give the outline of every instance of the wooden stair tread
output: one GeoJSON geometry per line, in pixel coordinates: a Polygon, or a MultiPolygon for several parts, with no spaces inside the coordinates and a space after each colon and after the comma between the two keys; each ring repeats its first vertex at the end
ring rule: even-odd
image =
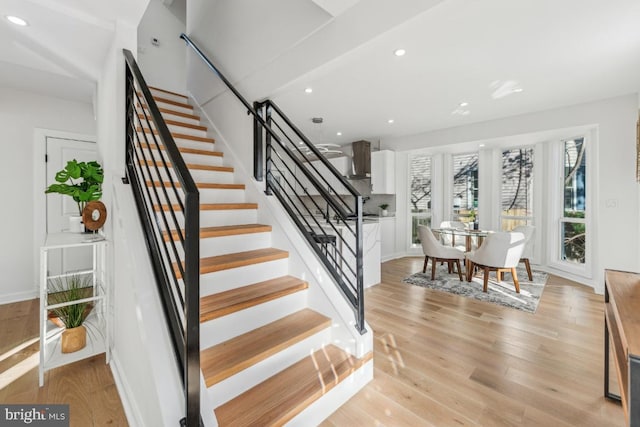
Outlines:
{"type": "MultiPolygon", "coordinates": [[[[196,185],[199,189],[222,189],[241,190],[245,190],[245,184],[219,183],[209,183],[197,182],[196,185]]],[[[160,186],[171,187],[172,183],[167,181],[163,182],[158,181],[154,181],[152,185],[160,186]]],[[[181,186],[180,182],[175,182],[174,185],[179,188],[181,186]]],[[[151,181],[147,181],[147,186],[151,186],[152,184],[151,181]]]]}
{"type": "Polygon", "coordinates": [[[147,86],[151,89],[162,92],[172,95],[181,97],[185,99],[187,99],[189,98],[185,95],[167,90],[152,86],[147,86]]]}
{"type": "MultiPolygon", "coordinates": [[[[200,204],[200,210],[232,210],[255,209],[259,208],[257,203],[214,203],[212,204],[200,204]]],[[[173,204],[172,207],[174,211],[180,211],[181,209],[178,204],[173,204]]],[[[169,205],[163,204],[161,206],[163,210],[169,210],[169,205]]],[[[154,205],[154,210],[159,210],[160,206],[158,205],[154,205]]]]}
{"type": "MultiPolygon", "coordinates": [[[[215,140],[212,138],[198,136],[186,134],[170,132],[174,139],[184,139],[202,142],[215,143],[215,140]]],[[[136,132],[143,132],[148,134],[152,133],[157,136],[158,132],[156,129],[152,130],[148,128],[143,128],[139,126],[136,126],[136,132]]]]}
{"type": "MultiPolygon", "coordinates": [[[[205,274],[213,272],[236,268],[287,258],[290,254],[286,251],[274,248],[263,248],[247,251],[234,253],[201,258],[200,261],[200,274],[205,274]]],[[[179,275],[179,271],[176,267],[176,271],[179,275]]]]}
{"type": "Polygon", "coordinates": [[[200,301],[200,321],[203,322],[227,315],[238,311],[282,297],[308,288],[308,282],[292,276],[281,277],[226,291],[202,297],[200,301]]]}
{"type": "MultiPolygon", "coordinates": [[[[220,237],[256,233],[269,232],[273,231],[271,225],[255,224],[243,224],[241,225],[215,226],[211,227],[204,227],[200,229],[200,239],[220,237]]],[[[173,230],[171,234],[174,240],[178,240],[179,239],[177,230],[173,230]]],[[[169,240],[169,234],[165,231],[163,234],[165,240],[169,240]]]]}
{"type": "Polygon", "coordinates": [[[201,351],[201,367],[207,388],[249,367],[326,328],[330,327],[331,319],[310,309],[304,309],[268,324],[201,351]]]}
{"type": "MultiPolygon", "coordinates": [[[[191,105],[183,102],[176,101],[156,95],[153,95],[153,97],[156,102],[156,103],[160,102],[192,110],[195,108],[191,105]]],[[[138,91],[137,90],[138,96],[142,97],[142,92],[138,91]]]]}
{"type": "Polygon", "coordinates": [[[215,413],[219,426],[281,426],[289,421],[366,363],[372,358],[371,352],[359,359],[352,356],[335,346],[331,344],[298,362],[215,409],[215,413]]]}
{"type": "MultiPolygon", "coordinates": [[[[222,172],[234,172],[234,167],[222,166],[205,165],[197,164],[186,164],[187,168],[191,170],[204,170],[222,172]]],[[[148,160],[146,162],[147,165],[152,166],[156,163],[152,162],[154,161],[148,160]]],[[[140,164],[144,165],[145,161],[141,159],[140,164]]],[[[174,168],[172,164],[166,165],[170,168],[174,168]]],[[[165,166],[157,165],[160,167],[164,167],[165,166]]]]}

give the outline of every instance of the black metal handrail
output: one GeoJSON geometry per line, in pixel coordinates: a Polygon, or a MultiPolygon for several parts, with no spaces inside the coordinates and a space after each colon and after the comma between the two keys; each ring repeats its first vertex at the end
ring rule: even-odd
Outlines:
{"type": "Polygon", "coordinates": [[[188,36],[181,34],[182,38],[238,99],[253,117],[254,127],[254,178],[261,182],[266,174],[266,193],[275,195],[317,255],[354,310],[357,330],[362,334],[366,331],[364,326],[363,255],[363,198],[320,151],[286,116],[272,101],[268,100],[251,105],[224,75],[188,36]],[[316,216],[316,211],[321,212],[321,217],[316,216]]]}
{"type": "Polygon", "coordinates": [[[133,56],[129,50],[123,49],[126,65],[126,180],[131,183],[160,294],[180,369],[185,395],[185,418],[179,421],[183,425],[200,426],[200,406],[199,269],[199,191],[160,112],[133,56]]]}

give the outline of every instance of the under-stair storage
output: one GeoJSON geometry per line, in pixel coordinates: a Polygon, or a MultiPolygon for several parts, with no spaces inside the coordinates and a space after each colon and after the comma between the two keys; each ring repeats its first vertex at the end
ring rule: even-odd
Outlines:
{"type": "MultiPolygon", "coordinates": [[[[289,251],[272,246],[272,226],[258,222],[259,204],[247,199],[245,185],[237,178],[234,170],[184,96],[151,88],[155,103],[199,192],[199,306],[199,365],[203,387],[202,421],[215,418],[220,426],[281,425],[294,419],[329,393],[336,385],[371,361],[371,352],[358,359],[332,343],[333,319],[309,306],[309,282],[289,274],[289,251]]],[[[184,279],[187,264],[182,243],[189,235],[181,207],[183,203],[173,161],[167,162],[166,153],[171,150],[153,138],[163,133],[159,125],[144,121],[155,108],[145,104],[151,101],[134,96],[131,104],[134,108],[131,126],[129,174],[138,173],[144,190],[154,199],[139,203],[155,221],[155,237],[170,249],[161,259],[167,275],[177,280],[177,293],[189,287],[184,279]]],[[[328,412],[306,423],[308,425],[321,422],[328,412]]]]}

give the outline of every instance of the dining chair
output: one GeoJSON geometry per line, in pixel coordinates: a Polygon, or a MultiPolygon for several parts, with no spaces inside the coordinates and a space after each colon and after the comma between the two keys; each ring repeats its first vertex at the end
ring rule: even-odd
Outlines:
{"type": "Polygon", "coordinates": [[[502,280],[502,273],[506,271],[511,272],[516,292],[520,294],[520,288],[517,276],[516,269],[521,257],[525,244],[525,234],[518,232],[496,232],[488,234],[483,243],[477,250],[471,251],[465,254],[467,262],[467,281],[471,281],[474,271],[476,267],[483,269],[484,274],[483,281],[483,292],[488,292],[488,280],[490,271],[496,271],[496,275],[498,282],[502,280]]]}
{"type": "Polygon", "coordinates": [[[535,229],[535,226],[528,225],[516,226],[512,231],[516,232],[520,232],[524,234],[525,238],[525,247],[523,253],[521,257],[520,262],[524,262],[530,282],[533,280],[531,267],[530,264],[530,260],[533,256],[533,242],[532,240],[535,229]]]}
{"type": "Polygon", "coordinates": [[[437,240],[431,229],[423,225],[418,225],[418,233],[422,246],[425,257],[423,268],[423,273],[425,273],[429,259],[431,259],[432,267],[431,276],[431,280],[435,279],[436,262],[447,262],[449,271],[451,274],[453,270],[453,264],[455,263],[460,281],[463,280],[460,261],[464,259],[464,253],[456,248],[444,245],[437,240]]]}
{"type": "MultiPolygon", "coordinates": [[[[442,243],[446,246],[454,246],[459,249],[464,250],[464,246],[455,241],[453,234],[445,233],[440,233],[440,239],[442,243]]],[[[441,229],[445,229],[466,230],[467,228],[466,223],[459,221],[443,221],[439,224],[441,229]]]]}

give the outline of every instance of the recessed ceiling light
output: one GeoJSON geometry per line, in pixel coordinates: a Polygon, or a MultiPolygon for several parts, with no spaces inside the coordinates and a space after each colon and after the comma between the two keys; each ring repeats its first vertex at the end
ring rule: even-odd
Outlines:
{"type": "Polygon", "coordinates": [[[397,49],[393,52],[395,56],[396,56],[400,57],[405,55],[407,50],[400,48],[398,49],[397,49]]]}
{"type": "Polygon", "coordinates": [[[338,136],[342,136],[342,132],[339,131],[335,134],[338,136]]]}
{"type": "Polygon", "coordinates": [[[480,148],[485,147],[485,144],[479,144],[479,146],[480,148]]]}
{"type": "Polygon", "coordinates": [[[313,89],[311,87],[307,87],[306,89],[305,87],[305,93],[309,93],[308,94],[313,92],[313,89]]]}
{"type": "Polygon", "coordinates": [[[16,25],[21,26],[26,26],[28,25],[27,21],[19,17],[10,15],[7,15],[6,18],[7,20],[16,25]]]}
{"type": "Polygon", "coordinates": [[[463,101],[459,103],[460,108],[461,107],[465,107],[469,105],[469,102],[465,101],[463,101]]]}
{"type": "Polygon", "coordinates": [[[389,124],[393,124],[394,123],[394,119],[390,119],[387,121],[389,124]]]}

